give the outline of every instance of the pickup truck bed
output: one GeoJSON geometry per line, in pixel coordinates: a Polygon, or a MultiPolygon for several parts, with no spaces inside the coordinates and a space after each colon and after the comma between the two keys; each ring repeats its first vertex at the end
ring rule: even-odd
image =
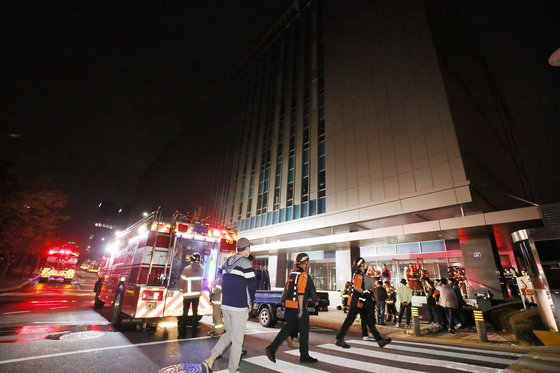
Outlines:
{"type": "MultiPolygon", "coordinates": [[[[253,309],[250,315],[252,317],[258,317],[262,326],[267,327],[274,327],[278,320],[283,321],[285,320],[284,313],[284,309],[281,304],[282,290],[257,290],[255,296],[255,301],[253,304],[253,309]]],[[[317,295],[319,299],[319,303],[317,306],[311,305],[311,299],[308,300],[308,310],[310,315],[318,315],[319,312],[324,311],[328,311],[328,307],[330,304],[328,292],[322,292],[318,291],[317,295]]]]}

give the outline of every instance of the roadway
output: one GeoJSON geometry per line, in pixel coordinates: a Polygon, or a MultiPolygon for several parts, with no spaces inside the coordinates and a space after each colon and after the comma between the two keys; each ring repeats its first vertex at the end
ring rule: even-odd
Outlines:
{"type": "MultiPolygon", "coordinates": [[[[156,372],[173,365],[184,364],[188,367],[198,369],[194,364],[200,363],[209,353],[216,340],[207,336],[209,328],[202,323],[199,337],[177,340],[176,319],[168,318],[158,323],[157,327],[142,331],[133,326],[112,327],[108,321],[111,310],[107,307],[100,311],[93,309],[93,285],[96,275],[79,272],[71,284],[53,283],[40,284],[35,281],[18,290],[0,294],[0,372],[129,372],[156,372]]],[[[276,354],[277,364],[270,363],[263,350],[273,340],[283,323],[279,323],[274,329],[263,328],[256,320],[249,319],[244,347],[249,353],[241,362],[240,372],[346,372],[351,371],[397,373],[412,372],[498,372],[514,363],[525,355],[508,350],[491,350],[413,341],[395,341],[381,350],[375,342],[363,341],[360,335],[350,333],[345,339],[353,348],[342,349],[334,345],[335,330],[313,327],[310,333],[310,355],[318,359],[318,364],[299,364],[299,351],[284,344],[276,354]]],[[[227,372],[229,350],[214,366],[214,372],[227,372]]]]}

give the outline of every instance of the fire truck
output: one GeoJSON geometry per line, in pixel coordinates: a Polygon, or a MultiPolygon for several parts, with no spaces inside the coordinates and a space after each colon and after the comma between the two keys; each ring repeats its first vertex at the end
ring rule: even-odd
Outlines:
{"type": "Polygon", "coordinates": [[[74,277],[79,254],[71,250],[72,249],[55,247],[50,249],[48,252],[45,264],[41,271],[40,275],[39,282],[46,282],[49,280],[57,280],[61,279],[65,282],[70,283],[74,277]]]}
{"type": "Polygon", "coordinates": [[[211,315],[212,309],[208,290],[212,289],[217,269],[235,250],[237,237],[235,232],[216,223],[183,214],[175,213],[171,222],[162,222],[160,209],[134,224],[118,235],[113,243],[111,255],[104,258],[100,264],[98,276],[102,282],[100,291],[95,300],[94,308],[100,309],[106,304],[112,306],[111,324],[115,326],[122,323],[143,324],[144,329],[149,324],[157,323],[160,318],[174,316],[183,316],[183,294],[178,287],[182,270],[188,265],[192,254],[198,252],[202,258],[201,263],[204,267],[203,288],[197,315],[211,315]]]}

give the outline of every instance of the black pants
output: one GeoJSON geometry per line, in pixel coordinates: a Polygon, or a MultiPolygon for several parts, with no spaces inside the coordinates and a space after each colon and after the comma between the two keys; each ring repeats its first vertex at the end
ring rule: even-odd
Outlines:
{"type": "MultiPolygon", "coordinates": [[[[362,326],[362,335],[367,337],[367,327],[369,327],[373,335],[376,340],[380,340],[381,337],[375,326],[375,322],[373,316],[372,318],[368,317],[367,308],[360,308],[356,306],[351,305],[346,318],[341,328],[337,334],[336,339],[343,339],[345,336],[349,328],[355,320],[357,315],[360,314],[362,326]]],[[[373,313],[376,308],[372,307],[373,313]]]]}
{"type": "Polygon", "coordinates": [[[198,312],[199,298],[185,298],[183,301],[183,315],[180,322],[179,326],[178,337],[185,337],[186,335],[187,322],[188,312],[190,307],[192,303],[193,309],[193,314],[191,322],[193,330],[193,336],[196,332],[196,329],[198,325],[198,312]]]}
{"type": "MultiPolygon", "coordinates": [[[[369,330],[376,340],[380,340],[381,336],[376,328],[376,321],[375,323],[376,317],[376,303],[369,295],[366,299],[366,323],[369,330]]],[[[367,337],[367,333],[364,334],[363,326],[362,327],[362,335],[367,337]]],[[[361,324],[363,325],[363,320],[361,324]]]]}
{"type": "Polygon", "coordinates": [[[299,320],[297,317],[298,309],[290,308],[286,307],[285,312],[286,323],[269,347],[275,352],[278,348],[287,338],[297,326],[299,328],[300,338],[299,347],[300,353],[300,357],[309,357],[308,345],[309,341],[309,314],[307,309],[303,309],[303,315],[299,320]]]}
{"type": "Polygon", "coordinates": [[[411,315],[411,302],[408,302],[408,305],[403,305],[403,303],[400,304],[400,308],[398,320],[398,323],[401,324],[402,322],[403,313],[404,313],[406,309],[406,314],[407,320],[406,325],[409,325],[410,327],[411,315]]]}

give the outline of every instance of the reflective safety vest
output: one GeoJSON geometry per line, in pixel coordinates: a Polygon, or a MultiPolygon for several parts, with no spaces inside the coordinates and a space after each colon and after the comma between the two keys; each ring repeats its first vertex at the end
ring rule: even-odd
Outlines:
{"type": "MultiPolygon", "coordinates": [[[[285,306],[288,308],[293,308],[298,309],[299,307],[298,296],[302,294],[305,298],[305,292],[307,285],[308,273],[301,267],[299,266],[291,272],[285,288],[286,296],[285,306]]],[[[306,307],[306,299],[304,299],[303,306],[306,307]]]]}
{"type": "Polygon", "coordinates": [[[192,263],[183,269],[179,283],[179,290],[183,292],[183,298],[196,298],[200,297],[202,289],[203,274],[204,268],[200,263],[192,263]]]}
{"type": "Polygon", "coordinates": [[[356,306],[363,309],[365,301],[360,300],[361,293],[355,292],[354,287],[360,287],[363,291],[364,287],[364,275],[362,271],[358,269],[354,274],[352,281],[352,286],[348,302],[352,306],[356,306]]]}

